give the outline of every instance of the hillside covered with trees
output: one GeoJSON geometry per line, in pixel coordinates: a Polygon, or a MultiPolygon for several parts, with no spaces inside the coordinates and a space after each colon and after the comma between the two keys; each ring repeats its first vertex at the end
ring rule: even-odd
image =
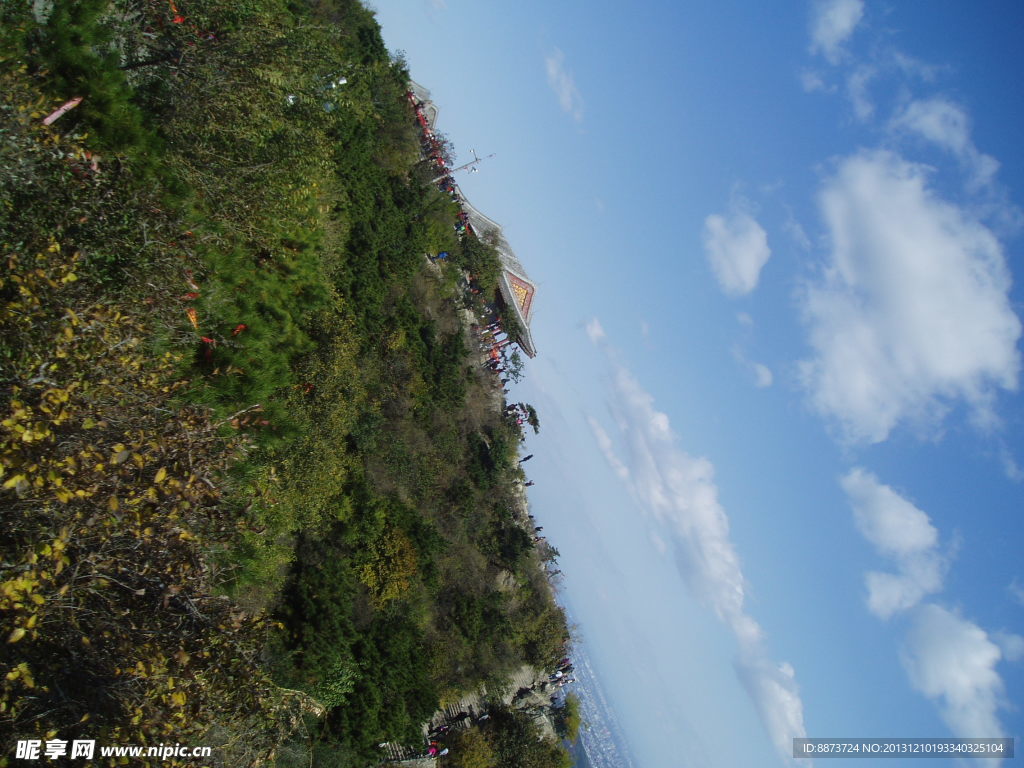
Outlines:
{"type": "MultiPolygon", "coordinates": [[[[462,286],[467,271],[493,293],[499,267],[494,249],[474,238],[456,236],[454,203],[431,184],[407,98],[407,64],[387,51],[372,13],[355,0],[93,0],[51,4],[11,0],[0,5],[0,499],[0,614],[6,636],[0,639],[0,765],[14,764],[14,739],[95,739],[104,744],[188,743],[213,747],[209,765],[366,766],[379,762],[379,742],[422,743],[422,726],[438,708],[483,685],[494,691],[522,664],[550,671],[562,656],[569,629],[544,574],[543,559],[522,519],[521,428],[503,417],[500,389],[482,368],[464,314],[477,308],[462,286]],[[82,100],[47,126],[46,115],[79,96],[82,100]],[[431,266],[424,254],[449,251],[445,264],[431,266]]],[[[567,753],[522,713],[496,706],[492,719],[453,738],[449,766],[568,766],[567,753]]]]}

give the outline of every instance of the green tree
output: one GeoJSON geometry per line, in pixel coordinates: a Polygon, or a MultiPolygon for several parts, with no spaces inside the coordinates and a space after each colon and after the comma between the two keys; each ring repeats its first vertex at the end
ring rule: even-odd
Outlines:
{"type": "Polygon", "coordinates": [[[526,420],[528,424],[532,427],[535,433],[539,433],[539,420],[538,415],[534,407],[530,404],[526,404],[527,417],[526,420]]]}
{"type": "Polygon", "coordinates": [[[518,351],[511,353],[508,359],[508,363],[507,372],[509,377],[513,382],[518,383],[521,381],[523,374],[524,362],[518,351]]]}
{"type": "Polygon", "coordinates": [[[561,738],[566,739],[573,743],[577,741],[582,723],[579,697],[571,692],[565,699],[560,706],[555,707],[553,711],[556,732],[561,738]]]}
{"type": "Polygon", "coordinates": [[[450,747],[452,756],[444,762],[445,768],[494,768],[498,765],[494,747],[487,735],[479,728],[473,727],[458,733],[450,747]]]}

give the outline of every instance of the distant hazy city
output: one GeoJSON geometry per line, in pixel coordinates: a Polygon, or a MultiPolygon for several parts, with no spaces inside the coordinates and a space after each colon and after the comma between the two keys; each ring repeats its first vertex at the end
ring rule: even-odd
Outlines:
{"type": "Polygon", "coordinates": [[[631,752],[625,735],[614,717],[614,710],[607,699],[584,646],[579,642],[573,647],[572,654],[577,682],[573,689],[580,701],[580,709],[583,722],[580,732],[580,738],[573,751],[576,768],[637,768],[630,757],[631,752]]]}

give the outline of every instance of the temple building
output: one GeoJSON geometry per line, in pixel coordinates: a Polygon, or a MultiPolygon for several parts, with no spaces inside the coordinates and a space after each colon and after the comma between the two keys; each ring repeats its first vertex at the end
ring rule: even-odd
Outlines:
{"type": "Polygon", "coordinates": [[[499,281],[499,291],[506,309],[511,309],[522,330],[522,335],[515,340],[525,353],[532,358],[537,354],[530,329],[536,286],[530,279],[521,263],[505,238],[499,225],[491,219],[477,210],[460,192],[462,208],[469,218],[469,222],[476,234],[486,242],[495,246],[502,266],[502,271],[499,281]]]}
{"type": "MultiPolygon", "coordinates": [[[[460,199],[460,204],[468,219],[468,223],[476,235],[496,248],[502,268],[499,284],[499,298],[505,311],[511,311],[523,332],[515,340],[524,353],[531,358],[537,354],[530,328],[533,312],[536,286],[504,236],[500,225],[476,209],[466,198],[456,183],[455,191],[460,199]]],[[[410,80],[410,99],[418,109],[421,124],[427,136],[434,130],[439,110],[431,99],[429,90],[410,80]]]]}

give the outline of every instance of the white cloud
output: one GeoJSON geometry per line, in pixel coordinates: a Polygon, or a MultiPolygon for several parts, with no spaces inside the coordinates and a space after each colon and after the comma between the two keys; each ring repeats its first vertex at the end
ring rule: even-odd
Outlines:
{"type": "Polygon", "coordinates": [[[918,604],[926,596],[937,592],[942,589],[943,569],[941,562],[935,557],[915,559],[905,566],[899,574],[875,571],[868,572],[864,577],[868,590],[868,609],[879,618],[887,619],[896,614],[907,610],[918,604]]]}
{"type": "Polygon", "coordinates": [[[761,270],[771,255],[765,231],[751,215],[741,211],[735,210],[725,216],[716,214],[709,215],[705,220],[703,240],[708,260],[723,291],[730,296],[739,296],[751,293],[757,286],[761,270]]]}
{"type": "MultiPolygon", "coordinates": [[[[738,676],[750,696],[774,745],[784,757],[791,756],[792,738],[805,736],[802,704],[791,665],[771,663],[766,654],[763,629],[745,610],[746,585],[739,559],[730,537],[728,516],[719,501],[713,466],[706,458],[693,457],[679,448],[667,414],[655,409],[653,398],[628,370],[613,363],[613,412],[622,434],[624,449],[624,472],[619,472],[640,504],[661,526],[661,537],[668,551],[673,552],[679,572],[694,595],[711,609],[735,636],[740,650],[735,665],[738,676]]],[[[600,445],[603,430],[594,430],[600,445]]]]}
{"type": "Polygon", "coordinates": [[[918,605],[923,598],[942,589],[948,559],[938,552],[938,533],[926,514],[866,470],[856,468],[840,479],[862,534],[878,551],[896,561],[897,573],[867,573],[869,609],[882,619],[913,608],[913,620],[901,658],[912,687],[938,704],[940,715],[955,735],[964,738],[985,738],[1005,735],[997,711],[1006,705],[1003,682],[995,667],[1001,659],[1014,661],[1024,657],[1024,637],[1003,631],[989,635],[977,625],[944,608],[933,604],[918,605]]]}
{"type": "Polygon", "coordinates": [[[596,344],[605,339],[606,335],[604,330],[599,320],[595,317],[590,320],[585,326],[585,330],[588,337],[593,344],[596,344]]]}
{"type": "Polygon", "coordinates": [[[970,172],[972,186],[976,189],[990,184],[999,168],[998,160],[977,150],[970,136],[970,120],[966,111],[960,106],[942,97],[911,101],[892,120],[893,129],[921,137],[955,156],[970,172]]]}
{"type": "Polygon", "coordinates": [[[1019,465],[1016,459],[1007,446],[1004,444],[999,446],[998,453],[998,457],[1006,478],[1015,483],[1019,483],[1024,482],[1024,472],[1019,465]]]}
{"type": "Polygon", "coordinates": [[[881,553],[891,557],[905,557],[935,548],[938,542],[938,532],[925,513],[897,493],[890,487],[879,482],[873,474],[857,467],[842,478],[841,483],[853,507],[858,527],[867,540],[873,544],[881,553]]]}
{"type": "Polygon", "coordinates": [[[806,70],[800,73],[800,82],[803,89],[806,93],[813,93],[817,92],[830,93],[835,92],[835,86],[826,83],[821,73],[813,70],[806,70]]]}
{"type": "Polygon", "coordinates": [[[784,230],[801,250],[809,251],[812,246],[810,239],[801,225],[791,213],[783,225],[784,230]]]}
{"type": "Polygon", "coordinates": [[[1024,606],[1024,587],[1015,577],[1007,587],[1008,591],[1014,600],[1021,605],[1024,606]]]}
{"type": "Polygon", "coordinates": [[[872,67],[862,66],[856,68],[847,79],[847,93],[856,116],[860,121],[865,122],[873,116],[875,108],[868,91],[868,86],[877,73],[872,67]]]}
{"type": "Polygon", "coordinates": [[[786,758],[792,758],[792,739],[805,733],[803,718],[803,707],[796,682],[794,668],[788,663],[775,664],[759,656],[755,656],[745,659],[741,657],[735,664],[737,675],[749,695],[755,703],[760,717],[773,741],[776,750],[786,758]]]}
{"type": "Polygon", "coordinates": [[[754,384],[758,388],[766,388],[772,386],[774,379],[773,373],[769,367],[761,363],[748,359],[740,347],[738,346],[733,348],[733,353],[734,359],[750,373],[754,384]]]}
{"type": "Polygon", "coordinates": [[[897,50],[892,52],[892,61],[894,66],[905,75],[917,78],[925,82],[930,82],[934,81],[937,75],[942,68],[927,63],[903,52],[897,50]]]}
{"type": "Polygon", "coordinates": [[[995,665],[1004,657],[1000,647],[977,625],[944,608],[926,604],[918,611],[905,648],[902,660],[912,685],[927,697],[940,703],[940,715],[954,734],[963,738],[986,738],[1003,736],[1005,731],[998,717],[998,710],[1006,706],[1005,687],[995,665]]]}
{"type": "Polygon", "coordinates": [[[999,646],[1003,656],[1007,661],[1015,662],[1024,659],[1024,637],[1012,633],[1000,631],[992,632],[993,639],[999,646]]]}
{"type": "Polygon", "coordinates": [[[978,423],[990,422],[998,390],[1016,390],[1021,359],[1016,347],[1022,326],[1009,301],[1010,276],[1000,243],[992,232],[966,211],[943,200],[927,187],[927,170],[888,152],[872,151],[847,157],[820,193],[820,206],[830,232],[832,251],[823,277],[802,296],[815,357],[801,364],[801,373],[815,409],[838,423],[846,440],[881,443],[899,423],[937,424],[952,404],[965,401],[978,423]]]}
{"type": "Polygon", "coordinates": [[[773,382],[773,375],[771,370],[763,364],[755,362],[751,363],[755,376],[755,385],[759,388],[766,388],[772,386],[773,382]]]}
{"type": "Polygon", "coordinates": [[[883,555],[895,561],[898,573],[868,572],[865,579],[868,590],[868,608],[877,616],[884,619],[915,606],[925,597],[941,590],[948,560],[938,552],[938,532],[926,514],[888,486],[881,483],[872,473],[857,467],[841,478],[841,484],[853,509],[856,523],[863,536],[883,555]]]}
{"type": "Polygon", "coordinates": [[[811,27],[811,53],[821,53],[831,64],[837,64],[843,56],[842,46],[851,35],[863,17],[864,7],[863,0],[819,0],[815,7],[811,27]]]}
{"type": "Polygon", "coordinates": [[[668,544],[664,539],[655,533],[650,533],[650,539],[655,548],[660,554],[665,555],[668,550],[668,544]]]}
{"type": "Polygon", "coordinates": [[[545,58],[545,64],[548,83],[555,94],[563,111],[570,115],[577,122],[581,122],[583,118],[583,99],[575,84],[572,74],[564,66],[564,53],[556,47],[552,53],[545,58]]]}
{"type": "Polygon", "coordinates": [[[894,127],[911,131],[947,150],[957,154],[964,152],[970,144],[970,133],[968,116],[962,108],[942,98],[912,101],[893,118],[894,127]]]}
{"type": "Polygon", "coordinates": [[[626,480],[629,476],[629,470],[622,462],[615,453],[613,443],[610,437],[597,420],[588,415],[586,418],[594,436],[598,446],[606,460],[613,470],[621,479],[626,480]]]}

